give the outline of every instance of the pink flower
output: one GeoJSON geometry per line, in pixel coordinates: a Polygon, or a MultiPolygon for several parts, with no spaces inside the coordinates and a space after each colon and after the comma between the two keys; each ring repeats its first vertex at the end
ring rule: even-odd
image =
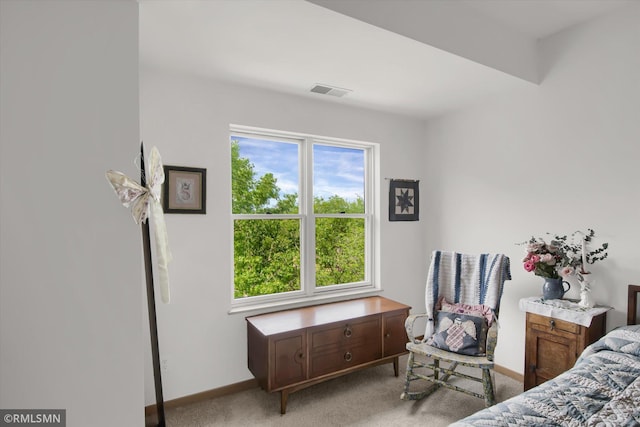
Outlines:
{"type": "Polygon", "coordinates": [[[573,275],[575,271],[573,267],[569,266],[566,266],[560,270],[560,274],[565,277],[573,275]]]}
{"type": "Polygon", "coordinates": [[[541,258],[539,255],[533,254],[532,256],[531,254],[530,261],[532,261],[534,263],[540,262],[541,258]]]}
{"type": "Polygon", "coordinates": [[[531,271],[535,270],[535,263],[530,260],[524,263],[524,268],[527,272],[531,272],[531,271]]]}
{"type": "Polygon", "coordinates": [[[546,253],[548,254],[544,254],[540,257],[540,261],[545,263],[549,265],[554,265],[556,264],[556,260],[554,256],[552,254],[546,253]]]}

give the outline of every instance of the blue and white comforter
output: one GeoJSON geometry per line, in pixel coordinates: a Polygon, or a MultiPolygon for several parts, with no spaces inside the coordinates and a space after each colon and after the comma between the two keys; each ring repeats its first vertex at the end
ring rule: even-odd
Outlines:
{"type": "Polygon", "coordinates": [[[455,427],[478,426],[640,426],[640,325],[621,327],[610,332],[598,341],[585,349],[573,368],[557,377],[508,400],[478,412],[451,425],[455,427]]]}

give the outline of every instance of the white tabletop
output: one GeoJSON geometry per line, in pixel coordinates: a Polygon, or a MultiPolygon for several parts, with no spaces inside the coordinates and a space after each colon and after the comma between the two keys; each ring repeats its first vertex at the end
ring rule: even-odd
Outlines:
{"type": "Polygon", "coordinates": [[[612,309],[611,307],[603,306],[596,306],[592,308],[581,307],[577,302],[565,299],[545,300],[538,296],[519,299],[519,307],[521,311],[533,313],[571,322],[587,327],[591,324],[593,317],[612,309]]]}

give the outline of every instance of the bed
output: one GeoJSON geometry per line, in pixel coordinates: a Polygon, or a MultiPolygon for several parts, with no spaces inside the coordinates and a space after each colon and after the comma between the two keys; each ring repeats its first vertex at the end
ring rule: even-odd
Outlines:
{"type": "Polygon", "coordinates": [[[637,323],[639,285],[629,285],[627,325],[616,328],[588,347],[582,353],[573,368],[554,378],[517,396],[480,411],[451,425],[455,427],[476,426],[640,426],[640,327],[637,323]]]}

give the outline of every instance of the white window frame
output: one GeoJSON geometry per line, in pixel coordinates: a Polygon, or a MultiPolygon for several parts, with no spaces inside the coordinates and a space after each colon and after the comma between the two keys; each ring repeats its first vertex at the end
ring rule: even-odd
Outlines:
{"type": "MultiPolygon", "coordinates": [[[[381,292],[380,277],[380,210],[379,144],[375,143],[335,138],[237,125],[230,125],[229,139],[234,135],[288,142],[294,141],[300,143],[299,158],[299,214],[231,214],[230,230],[231,236],[231,306],[230,313],[274,307],[300,306],[316,302],[328,302],[360,296],[372,295],[381,292]],[[300,219],[301,257],[301,290],[283,293],[248,297],[240,299],[234,299],[235,284],[234,279],[234,221],[238,219],[296,219],[300,219]],[[364,192],[365,214],[314,214],[313,209],[313,144],[360,149],[365,151],[365,187],[364,192]],[[346,218],[363,218],[365,222],[365,279],[361,282],[315,287],[315,223],[315,219],[323,217],[346,218]]],[[[228,188],[231,189],[231,175],[228,188]]]]}

